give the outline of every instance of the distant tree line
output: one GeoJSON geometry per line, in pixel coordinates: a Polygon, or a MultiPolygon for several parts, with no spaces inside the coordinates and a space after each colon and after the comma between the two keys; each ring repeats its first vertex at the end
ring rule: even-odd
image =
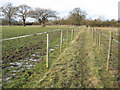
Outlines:
{"type": "Polygon", "coordinates": [[[7,19],[2,20],[2,25],[24,25],[22,26],[31,25],[42,25],[42,27],[44,27],[47,25],[45,24],[50,25],[75,25],[79,26],[81,25],[94,26],[92,27],[96,26],[100,27],[102,26],[106,27],[104,26],[111,26],[120,27],[120,22],[117,21],[113,19],[112,20],[108,20],[104,21],[100,19],[99,18],[94,20],[86,19],[86,15],[87,15],[85,11],[84,11],[79,8],[75,8],[69,12],[69,14],[67,18],[61,18],[63,19],[58,18],[57,13],[57,12],[50,9],[36,8],[34,9],[29,6],[25,5],[25,4],[17,6],[13,6],[13,4],[9,3],[7,3],[7,4],[1,7],[0,8],[1,13],[2,11],[2,16],[3,16],[7,19]],[[33,18],[37,21],[34,22],[26,22],[26,20],[28,17],[33,18]],[[21,18],[22,21],[15,21],[17,20],[14,20],[18,18],[21,18]],[[51,20],[48,19],[51,18],[55,18],[51,20]]]}
{"type": "MultiPolygon", "coordinates": [[[[120,22],[113,19],[112,20],[108,20],[104,21],[97,19],[93,20],[85,19],[86,20],[81,20],[80,23],[80,25],[92,26],[93,27],[97,26],[98,27],[108,27],[106,26],[115,27],[120,27],[120,22]]],[[[63,19],[56,20],[52,22],[53,24],[58,25],[79,25],[77,24],[73,21],[68,19],[67,17],[67,19],[61,18],[63,19]]]]}
{"type": "Polygon", "coordinates": [[[45,9],[39,8],[33,9],[29,6],[25,5],[25,4],[17,6],[13,6],[11,3],[7,3],[7,4],[1,7],[0,8],[1,13],[2,11],[2,16],[3,16],[7,19],[5,20],[1,20],[3,21],[2,24],[7,24],[8,23],[11,27],[11,24],[16,24],[14,23],[18,24],[22,24],[19,22],[20,23],[13,21],[13,19],[20,18],[22,19],[22,22],[23,26],[26,26],[26,18],[31,17],[31,18],[35,18],[39,23],[41,26],[41,23],[44,28],[45,26],[45,24],[49,17],[50,18],[55,18],[56,16],[56,11],[54,11],[50,9],[45,9]]]}
{"type": "Polygon", "coordinates": [[[100,27],[104,27],[108,26],[113,27],[120,27],[120,22],[115,20],[116,19],[108,20],[104,21],[99,18],[94,20],[86,19],[86,15],[87,15],[85,11],[84,11],[79,8],[76,8],[74,9],[70,12],[68,17],[65,19],[64,18],[60,19],[54,21],[53,24],[58,25],[79,25],[77,26],[82,25],[83,25],[95,27],[95,26],[100,27]]]}

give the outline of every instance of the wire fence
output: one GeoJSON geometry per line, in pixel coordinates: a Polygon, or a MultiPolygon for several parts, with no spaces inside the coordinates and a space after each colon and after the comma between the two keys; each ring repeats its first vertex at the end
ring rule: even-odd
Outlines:
{"type": "MultiPolygon", "coordinates": [[[[23,78],[21,78],[22,75],[27,72],[27,75],[30,76],[35,72],[37,73],[36,68],[39,70],[39,69],[43,69],[51,67],[52,64],[57,57],[63,52],[65,48],[69,46],[70,43],[75,37],[78,33],[80,29],[84,28],[82,27],[71,27],[73,28],[61,29],[60,29],[48,32],[39,33],[28,35],[6,39],[2,40],[3,45],[2,49],[3,47],[2,54],[3,52],[2,61],[3,59],[2,65],[3,63],[2,67],[3,71],[2,70],[3,82],[3,87],[9,84],[9,83],[13,83],[17,80],[19,79],[19,81],[18,83],[23,81],[23,78]]],[[[97,29],[93,28],[91,29],[93,40],[96,44],[98,49],[105,59],[104,64],[105,62],[104,69],[111,70],[116,70],[118,67],[118,46],[120,43],[117,38],[119,34],[118,31],[110,30],[112,32],[111,34],[107,31],[101,29],[97,29]]]]}
{"type": "Polygon", "coordinates": [[[42,68],[41,69],[49,68],[53,62],[54,59],[58,57],[60,53],[62,53],[67,46],[69,46],[70,43],[77,34],[78,30],[83,27],[71,27],[73,28],[60,29],[48,32],[39,33],[28,35],[17,37],[7,39],[3,39],[2,41],[3,45],[2,50],[3,55],[2,58],[2,69],[3,83],[3,87],[9,84],[10,83],[14,83],[17,79],[21,80],[20,82],[22,82],[22,80],[21,76],[25,73],[26,73],[26,71],[29,76],[33,74],[35,72],[37,72],[35,68],[39,68],[37,67],[38,65],[42,68]]]}
{"type": "Polygon", "coordinates": [[[103,56],[104,58],[105,56],[106,61],[103,62],[106,63],[104,67],[106,67],[103,69],[110,70],[117,70],[118,68],[118,58],[119,60],[118,55],[119,55],[118,52],[118,47],[120,44],[120,42],[118,40],[119,33],[118,30],[110,29],[112,30],[105,30],[96,28],[92,28],[92,33],[93,39],[96,43],[96,44],[98,47],[100,51],[100,52],[103,56]]]}

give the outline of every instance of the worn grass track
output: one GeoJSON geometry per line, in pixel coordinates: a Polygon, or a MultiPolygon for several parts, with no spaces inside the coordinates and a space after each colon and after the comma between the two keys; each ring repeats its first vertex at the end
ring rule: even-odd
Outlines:
{"type": "Polygon", "coordinates": [[[79,32],[78,36],[72,41],[70,46],[64,50],[64,51],[57,60],[55,60],[51,67],[49,69],[44,75],[45,76],[37,75],[38,76],[34,78],[37,78],[37,80],[32,80],[25,85],[23,85],[24,89],[25,87],[30,88],[104,88],[113,87],[111,88],[117,87],[117,82],[115,86],[113,83],[110,82],[113,80],[113,75],[106,71],[105,70],[105,69],[101,71],[102,67],[102,60],[101,61],[101,67],[98,66],[100,65],[96,65],[99,59],[99,58],[103,59],[104,61],[104,58],[101,58],[102,56],[96,47],[95,43],[92,41],[92,37],[91,36],[90,31],[86,30],[79,32]],[[109,81],[106,81],[106,77],[108,79],[109,81]],[[102,77],[105,80],[101,80],[102,77]],[[103,73],[104,75],[100,74],[103,73]],[[98,55],[99,57],[96,56],[98,55]]]}

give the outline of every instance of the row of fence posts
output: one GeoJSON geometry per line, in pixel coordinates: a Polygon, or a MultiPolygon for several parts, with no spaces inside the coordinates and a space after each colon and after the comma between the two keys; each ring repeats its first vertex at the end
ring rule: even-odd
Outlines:
{"type": "MultiPolygon", "coordinates": [[[[98,48],[101,53],[101,37],[102,33],[101,30],[97,30],[94,28],[93,27],[92,32],[93,41],[95,41],[98,48]]],[[[107,61],[106,70],[110,69],[109,68],[110,57],[111,55],[112,41],[113,38],[112,35],[113,34],[110,30],[109,37],[110,35],[109,40],[109,42],[108,47],[109,45],[108,50],[107,61]]],[[[46,68],[49,68],[49,62],[50,58],[49,49],[49,33],[47,33],[47,44],[46,57],[46,68]]],[[[61,32],[60,37],[60,53],[62,53],[63,38],[63,30],[59,31],[61,32]]],[[[71,31],[71,40],[73,40],[75,34],[77,34],[77,30],[74,30],[74,27],[71,31]]],[[[67,30],[67,36],[66,34],[67,38],[67,43],[69,43],[69,31],[71,30],[67,30]]]]}
{"type": "MultiPolygon", "coordinates": [[[[49,38],[49,33],[47,33],[47,46],[46,50],[47,48],[46,53],[46,68],[49,68],[49,63],[50,57],[49,46],[49,42],[50,44],[49,40],[50,36],[49,38]]],[[[63,30],[60,30],[60,53],[62,53],[63,49],[62,51],[63,47],[63,30]]],[[[76,35],[78,30],[74,30],[74,28],[72,28],[71,33],[71,37],[70,38],[72,41],[75,35],[75,33],[76,35]]],[[[67,30],[67,36],[66,34],[67,38],[67,42],[68,44],[66,45],[69,45],[69,31],[71,30],[67,30]]]]}
{"type": "MultiPolygon", "coordinates": [[[[101,37],[102,33],[100,29],[98,30],[94,28],[92,30],[92,35],[93,41],[97,42],[96,43],[96,47],[97,46],[100,52],[101,52],[101,37]]],[[[108,50],[107,57],[106,70],[109,70],[109,65],[111,54],[112,43],[113,37],[113,32],[111,30],[109,33],[109,37],[108,50]]]]}

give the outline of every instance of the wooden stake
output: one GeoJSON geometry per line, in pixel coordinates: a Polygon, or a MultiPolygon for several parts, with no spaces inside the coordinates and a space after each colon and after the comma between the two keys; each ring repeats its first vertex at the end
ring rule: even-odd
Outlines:
{"type": "Polygon", "coordinates": [[[60,42],[60,53],[62,53],[62,49],[63,39],[63,34],[61,29],[61,33],[60,42]]]}
{"type": "Polygon", "coordinates": [[[111,53],[112,40],[112,32],[110,31],[109,44],[108,51],[107,64],[106,70],[109,70],[109,65],[111,53]]]}
{"type": "Polygon", "coordinates": [[[98,29],[96,33],[97,37],[96,36],[97,40],[96,41],[98,47],[98,41],[99,43],[98,39],[99,35],[98,37],[99,33],[98,35],[98,29]]]}
{"type": "Polygon", "coordinates": [[[71,40],[73,40],[73,28],[71,31],[71,40]]]}
{"type": "Polygon", "coordinates": [[[74,39],[74,27],[72,30],[73,37],[72,35],[73,38],[71,39],[74,39]]]}
{"type": "Polygon", "coordinates": [[[92,36],[94,42],[94,29],[92,27],[92,36]]]}
{"type": "Polygon", "coordinates": [[[94,26],[93,29],[93,42],[95,37],[94,36],[95,31],[94,33],[94,26]]]}
{"type": "Polygon", "coordinates": [[[99,30],[97,30],[97,44],[99,48],[99,30]]]}
{"type": "Polygon", "coordinates": [[[96,30],[96,43],[98,46],[98,30],[96,30]]]}
{"type": "Polygon", "coordinates": [[[99,49],[101,52],[101,31],[99,31],[99,49]]]}
{"type": "Polygon", "coordinates": [[[67,42],[69,45],[69,31],[67,29],[67,42]]]}
{"type": "Polygon", "coordinates": [[[46,59],[46,68],[49,68],[49,34],[47,32],[47,46],[46,59]]]}
{"type": "Polygon", "coordinates": [[[95,40],[97,46],[97,30],[95,30],[95,40]]]}

